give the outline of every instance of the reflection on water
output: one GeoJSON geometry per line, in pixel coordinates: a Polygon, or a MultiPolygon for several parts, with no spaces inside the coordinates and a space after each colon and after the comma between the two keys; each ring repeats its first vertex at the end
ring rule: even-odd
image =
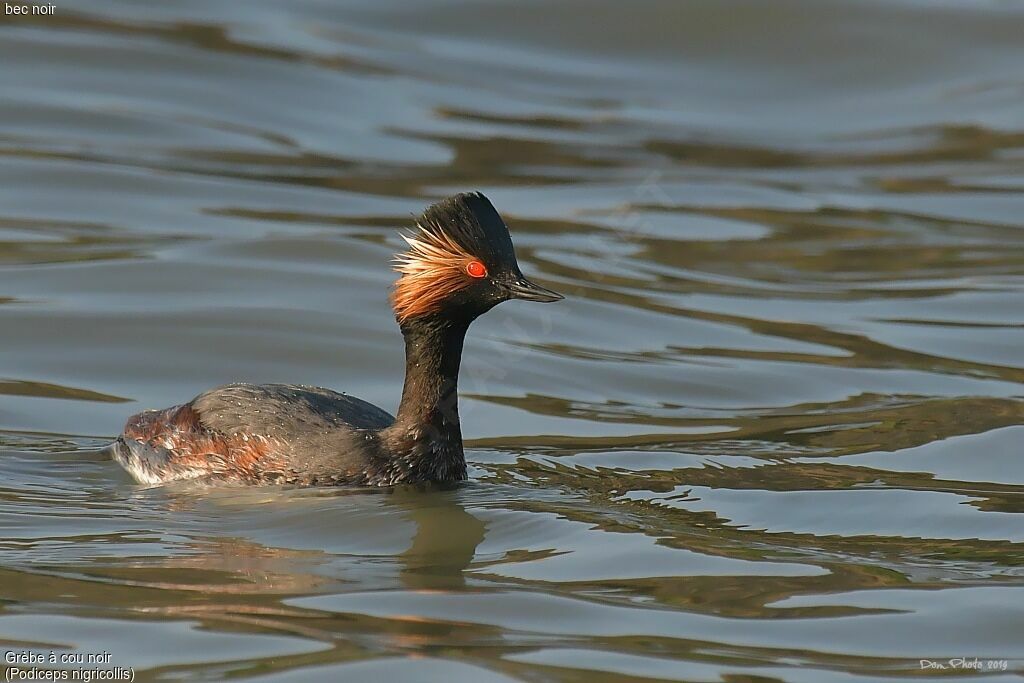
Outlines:
{"type": "Polygon", "coordinates": [[[890,680],[958,674],[958,680],[1009,680],[1022,669],[1024,366],[1024,256],[1023,5],[1017,2],[710,2],[448,2],[144,3],[99,0],[63,4],[54,17],[0,17],[0,647],[105,651],[146,679],[573,681],[664,680],[890,680]],[[437,196],[464,189],[483,189],[511,221],[524,270],[570,297],[556,308],[507,305],[473,326],[460,383],[472,481],[453,490],[326,490],[139,488],[94,451],[137,409],[175,404],[223,381],[289,381],[333,386],[394,409],[401,381],[402,345],[385,302],[397,229],[437,196]],[[921,669],[920,659],[1006,661],[1006,671],[921,669]]]}

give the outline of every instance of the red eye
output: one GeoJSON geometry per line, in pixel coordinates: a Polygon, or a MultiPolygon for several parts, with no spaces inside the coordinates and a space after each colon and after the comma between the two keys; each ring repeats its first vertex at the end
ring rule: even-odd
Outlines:
{"type": "Polygon", "coordinates": [[[484,278],[487,274],[487,270],[483,263],[478,260],[472,260],[466,267],[466,271],[471,277],[478,278],[484,278]]]}

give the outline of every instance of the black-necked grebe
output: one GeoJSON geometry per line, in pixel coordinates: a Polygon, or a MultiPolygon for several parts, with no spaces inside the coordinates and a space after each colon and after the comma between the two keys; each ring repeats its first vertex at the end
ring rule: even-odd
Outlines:
{"type": "Polygon", "coordinates": [[[388,486],[402,483],[458,481],[467,478],[457,403],[457,383],[465,333],[474,319],[506,299],[552,302],[564,297],[528,281],[520,271],[506,225],[487,198],[478,192],[455,195],[428,208],[418,220],[418,232],[405,238],[410,248],[396,258],[399,277],[390,299],[406,345],[406,376],[397,418],[368,402],[327,389],[306,386],[231,384],[205,392],[184,405],[141,413],[129,419],[122,435],[109,447],[113,457],[140,483],[156,484],[185,479],[253,484],[352,485],[388,486]]]}

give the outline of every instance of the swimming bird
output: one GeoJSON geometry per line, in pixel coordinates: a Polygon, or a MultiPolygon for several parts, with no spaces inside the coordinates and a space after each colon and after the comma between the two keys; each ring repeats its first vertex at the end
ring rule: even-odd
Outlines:
{"type": "Polygon", "coordinates": [[[111,455],[137,482],[153,485],[179,480],[201,480],[209,483],[391,486],[406,483],[459,481],[467,476],[458,409],[458,377],[465,335],[473,320],[509,298],[548,303],[564,297],[526,279],[520,270],[507,226],[489,200],[480,193],[462,193],[436,203],[423,212],[413,233],[403,236],[409,248],[395,258],[399,277],[391,294],[392,307],[405,342],[406,363],[404,387],[396,417],[366,401],[325,388],[280,384],[230,384],[204,392],[183,405],[139,413],[129,419],[121,435],[107,448],[111,455]]]}

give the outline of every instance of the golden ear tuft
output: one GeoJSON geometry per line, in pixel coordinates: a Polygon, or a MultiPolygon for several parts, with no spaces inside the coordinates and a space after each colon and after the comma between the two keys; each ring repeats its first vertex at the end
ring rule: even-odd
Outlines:
{"type": "Polygon", "coordinates": [[[391,297],[392,306],[400,323],[412,317],[439,310],[445,299],[470,283],[466,276],[467,264],[478,261],[450,237],[438,225],[428,229],[420,225],[418,233],[401,235],[410,248],[394,258],[395,270],[402,275],[395,284],[391,297]]]}

